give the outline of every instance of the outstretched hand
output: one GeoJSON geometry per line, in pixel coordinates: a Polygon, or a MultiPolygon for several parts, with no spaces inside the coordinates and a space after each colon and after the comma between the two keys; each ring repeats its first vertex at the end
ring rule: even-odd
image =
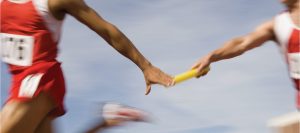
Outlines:
{"type": "Polygon", "coordinates": [[[204,57],[197,61],[191,68],[192,69],[196,69],[197,71],[197,75],[196,77],[198,78],[207,74],[209,71],[205,71],[206,68],[210,68],[209,67],[211,63],[211,62],[208,56],[207,56],[205,57],[204,57]]]}
{"type": "Polygon", "coordinates": [[[154,84],[159,84],[164,86],[167,87],[171,86],[173,81],[173,78],[167,74],[163,72],[159,69],[153,66],[152,66],[148,68],[143,71],[145,79],[146,85],[147,86],[145,95],[148,95],[150,93],[151,89],[151,85],[154,84]]]}

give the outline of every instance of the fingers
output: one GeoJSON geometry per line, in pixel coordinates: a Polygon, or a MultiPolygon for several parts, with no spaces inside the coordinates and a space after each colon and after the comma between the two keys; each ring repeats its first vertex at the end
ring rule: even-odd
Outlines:
{"type": "Polygon", "coordinates": [[[202,68],[201,67],[201,63],[199,62],[195,63],[190,69],[191,70],[196,69],[198,74],[196,77],[197,78],[201,77],[202,75],[198,73],[200,73],[202,68]]]}
{"type": "Polygon", "coordinates": [[[196,78],[200,78],[202,76],[208,75],[207,74],[210,70],[209,66],[205,66],[201,65],[197,68],[198,76],[197,74],[196,78]]]}
{"type": "Polygon", "coordinates": [[[206,71],[201,75],[203,76],[207,75],[210,70],[206,71]]]}
{"type": "Polygon", "coordinates": [[[199,78],[203,76],[207,75],[208,71],[204,71],[206,72],[202,73],[198,76],[195,77],[198,78],[199,78]]]}
{"type": "Polygon", "coordinates": [[[151,85],[154,84],[159,84],[164,86],[165,87],[169,87],[174,85],[173,77],[170,76],[162,72],[159,72],[157,76],[155,78],[151,79],[146,79],[146,91],[145,95],[148,95],[151,91],[151,85]]]}
{"type": "Polygon", "coordinates": [[[155,67],[151,67],[153,68],[150,68],[145,71],[144,72],[145,79],[146,83],[146,90],[145,95],[148,95],[150,93],[151,89],[151,85],[154,84],[158,84],[162,85],[166,87],[169,87],[175,84],[173,82],[173,77],[172,77],[169,75],[165,73],[159,69],[155,67]]]}
{"type": "Polygon", "coordinates": [[[196,68],[198,75],[201,75],[202,70],[203,72],[204,66],[202,64],[200,65],[196,68]]]}
{"type": "Polygon", "coordinates": [[[199,67],[200,63],[197,62],[197,63],[193,65],[190,69],[197,69],[195,68],[199,67]]]}
{"type": "Polygon", "coordinates": [[[162,78],[158,83],[165,86],[165,87],[169,87],[173,85],[173,77],[171,77],[171,76],[164,73],[162,74],[165,76],[161,76],[162,78]]]}
{"type": "Polygon", "coordinates": [[[156,76],[155,74],[155,79],[151,80],[151,82],[149,83],[154,84],[158,84],[162,85],[166,87],[170,87],[172,85],[173,81],[173,77],[172,77],[169,75],[165,73],[160,70],[158,70],[156,76]]]}

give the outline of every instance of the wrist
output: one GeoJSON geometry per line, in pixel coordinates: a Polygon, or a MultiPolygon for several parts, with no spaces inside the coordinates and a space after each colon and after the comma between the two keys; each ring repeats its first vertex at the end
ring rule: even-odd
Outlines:
{"type": "Polygon", "coordinates": [[[147,70],[148,69],[153,67],[151,63],[147,61],[148,62],[142,63],[144,64],[140,66],[140,68],[143,72],[147,70]]]}
{"type": "Polygon", "coordinates": [[[214,53],[211,53],[206,56],[207,60],[211,63],[216,61],[216,57],[214,53]]]}

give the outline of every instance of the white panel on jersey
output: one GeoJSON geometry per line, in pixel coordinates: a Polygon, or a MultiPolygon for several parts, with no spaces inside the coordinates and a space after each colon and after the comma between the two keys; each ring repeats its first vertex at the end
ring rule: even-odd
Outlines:
{"type": "Polygon", "coordinates": [[[18,96],[21,97],[32,97],[36,91],[40,82],[41,79],[43,75],[44,74],[41,73],[37,74],[29,75],[23,79],[20,87],[18,96]]]}
{"type": "Polygon", "coordinates": [[[300,79],[300,53],[289,53],[288,56],[289,64],[289,68],[291,77],[296,79],[300,79]]]}
{"type": "Polygon", "coordinates": [[[293,30],[293,27],[289,17],[290,17],[288,12],[285,12],[281,14],[277,16],[276,15],[274,26],[274,30],[276,37],[280,44],[282,52],[285,53],[286,51],[287,45],[291,34],[293,30]]]}
{"type": "Polygon", "coordinates": [[[1,47],[0,53],[3,61],[9,64],[20,66],[31,66],[32,64],[33,52],[34,42],[34,38],[30,36],[18,35],[11,34],[1,33],[1,42],[0,49],[1,47]]]}
{"type": "Polygon", "coordinates": [[[51,13],[48,6],[48,0],[32,0],[35,7],[41,17],[43,17],[44,20],[46,24],[45,24],[50,31],[51,31],[53,39],[57,42],[60,38],[61,33],[62,21],[56,19],[51,13]]]}
{"type": "MultiPolygon", "coordinates": [[[[17,3],[22,4],[30,1],[28,0],[7,0],[13,3],[17,3]]],[[[1,1],[2,1],[3,0],[1,0],[1,1]]]]}
{"type": "Polygon", "coordinates": [[[287,12],[286,15],[287,20],[293,28],[298,29],[296,30],[300,30],[300,27],[299,27],[294,23],[290,14],[290,13],[287,12]]]}

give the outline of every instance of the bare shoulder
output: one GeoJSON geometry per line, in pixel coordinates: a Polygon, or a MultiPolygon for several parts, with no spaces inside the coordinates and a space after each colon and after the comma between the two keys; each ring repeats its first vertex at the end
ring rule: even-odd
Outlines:
{"type": "Polygon", "coordinates": [[[86,6],[85,2],[83,1],[85,0],[49,0],[49,7],[53,9],[54,11],[58,11],[67,13],[68,10],[76,9],[82,7],[86,6]]]}
{"type": "Polygon", "coordinates": [[[79,8],[87,7],[85,3],[84,4],[84,0],[49,0],[49,8],[53,15],[54,16],[58,19],[63,19],[66,14],[72,12],[72,10],[81,9],[79,8]]]}
{"type": "Polygon", "coordinates": [[[265,22],[257,26],[254,32],[252,33],[254,34],[261,35],[259,36],[264,36],[268,38],[270,39],[268,40],[275,40],[275,36],[273,28],[274,26],[274,19],[272,19],[270,20],[265,22]]]}

